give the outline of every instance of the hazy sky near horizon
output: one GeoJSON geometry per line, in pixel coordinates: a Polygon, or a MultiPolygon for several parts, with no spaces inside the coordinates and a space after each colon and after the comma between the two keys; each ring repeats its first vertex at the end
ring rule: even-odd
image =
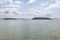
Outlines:
{"type": "MultiPolygon", "coordinates": [[[[0,0],[0,16],[4,16],[4,14],[10,14],[8,15],[11,16],[14,14],[17,15],[22,15],[20,16],[24,15],[30,15],[30,17],[33,16],[38,16],[42,17],[40,16],[45,17],[50,17],[55,18],[53,17],[60,18],[60,0],[0,0]]],[[[7,15],[5,16],[9,17],[7,15]]],[[[28,16],[26,16],[26,17],[27,17],[28,16]]]]}

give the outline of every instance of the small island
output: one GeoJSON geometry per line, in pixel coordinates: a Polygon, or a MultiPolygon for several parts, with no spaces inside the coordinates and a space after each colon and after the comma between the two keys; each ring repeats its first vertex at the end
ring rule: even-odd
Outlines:
{"type": "Polygon", "coordinates": [[[36,17],[32,18],[32,20],[53,20],[51,18],[43,17],[36,17]]]}
{"type": "Polygon", "coordinates": [[[18,20],[15,18],[4,18],[4,20],[18,20]]]}
{"type": "Polygon", "coordinates": [[[26,18],[3,18],[3,20],[29,20],[26,18]]]}

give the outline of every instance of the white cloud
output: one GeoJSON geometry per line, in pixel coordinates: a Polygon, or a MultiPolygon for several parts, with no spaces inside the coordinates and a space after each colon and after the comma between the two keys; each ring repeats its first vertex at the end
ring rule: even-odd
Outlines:
{"type": "Polygon", "coordinates": [[[14,18],[19,18],[21,16],[19,15],[23,13],[19,11],[15,8],[6,8],[4,9],[0,9],[0,17],[4,17],[2,18],[6,17],[6,18],[8,17],[11,18],[9,17],[14,18]],[[7,11],[8,11],[8,13],[4,13],[7,11]]]}
{"type": "Polygon", "coordinates": [[[14,4],[12,0],[7,0],[11,3],[8,5],[4,5],[8,8],[1,8],[0,11],[0,15],[1,19],[3,17],[9,17],[16,18],[25,17],[29,15],[26,15],[22,12],[19,10],[17,10],[21,8],[21,4],[20,6],[21,2],[19,1],[15,1],[14,4]],[[7,12],[9,13],[6,13],[7,12]]]}
{"type": "Polygon", "coordinates": [[[22,1],[14,0],[16,1],[10,0],[0,0],[0,4],[3,4],[8,3],[12,5],[12,4],[16,4],[14,5],[18,4],[17,5],[22,3],[20,2],[22,1]]]}
{"type": "MultiPolygon", "coordinates": [[[[6,17],[11,16],[11,17],[13,16],[16,17],[15,14],[13,12],[17,13],[18,17],[24,17],[23,15],[25,15],[26,18],[29,15],[32,15],[28,17],[39,16],[42,17],[42,16],[46,16],[46,14],[51,14],[51,16],[50,17],[60,17],[60,15],[59,15],[52,10],[55,10],[56,8],[60,8],[60,1],[59,0],[56,0],[56,3],[53,3],[53,4],[49,4],[49,6],[46,6],[46,5],[48,5],[48,2],[40,4],[41,5],[35,8],[30,8],[27,12],[21,12],[18,10],[18,7],[21,7],[19,5],[16,5],[14,3],[12,3],[12,1],[10,0],[11,4],[8,5],[8,7],[10,7],[10,8],[7,8],[7,9],[0,9],[0,13],[3,13],[8,10],[9,12],[8,16],[6,15],[6,17]],[[44,9],[42,6],[46,6],[44,9]],[[55,15],[53,15],[55,13],[55,15]],[[13,7],[11,8],[11,7],[13,7]],[[16,7],[17,7],[17,8],[16,7]],[[53,11],[53,12],[52,11],[53,11]],[[29,13],[29,14],[28,14],[29,13]],[[27,16],[26,16],[27,15],[27,16]]],[[[36,0],[29,0],[28,3],[34,3],[36,0]]],[[[18,1],[15,1],[16,4],[20,4],[21,2],[18,1]]],[[[2,14],[3,15],[3,14],[2,14]]],[[[5,15],[5,14],[4,15],[5,15]]]]}
{"type": "Polygon", "coordinates": [[[20,5],[8,4],[10,5],[5,5],[6,7],[11,8],[19,8],[20,6],[20,5]]]}
{"type": "Polygon", "coordinates": [[[21,1],[16,1],[13,3],[17,4],[21,4],[21,1]]]}
{"type": "Polygon", "coordinates": [[[51,4],[50,5],[46,7],[44,11],[49,11],[55,8],[59,8],[58,7],[60,8],[60,4],[59,6],[60,2],[59,1],[55,2],[57,3],[51,4]]]}
{"type": "Polygon", "coordinates": [[[18,8],[21,7],[21,1],[14,1],[14,2],[12,0],[2,0],[0,1],[0,4],[4,4],[4,6],[9,7],[9,8],[18,8]],[[7,2],[11,2],[8,4],[7,2]],[[6,2],[7,4],[5,4],[6,2]],[[8,4],[8,5],[7,5],[8,4]]]}
{"type": "Polygon", "coordinates": [[[60,8],[60,1],[58,0],[56,0],[56,3],[50,4],[49,5],[49,6],[46,6],[48,4],[48,2],[45,3],[47,4],[41,3],[43,4],[39,4],[41,5],[35,8],[31,8],[29,9],[28,13],[32,13],[33,15],[43,17],[41,16],[45,17],[43,16],[47,17],[46,15],[48,14],[49,16],[48,17],[58,17],[59,15],[58,14],[54,12],[51,12],[54,10],[58,8],[60,8]],[[47,7],[44,8],[40,6],[45,6],[47,7]],[[54,16],[53,14],[55,13],[57,15],[54,16]],[[41,10],[41,8],[42,8],[42,9],[41,10]]]}
{"type": "MultiPolygon", "coordinates": [[[[56,3],[53,4],[51,4],[44,9],[41,12],[43,15],[46,15],[46,14],[51,14],[51,16],[55,16],[52,14],[56,12],[51,12],[57,8],[60,8],[60,1],[59,0],[56,0],[56,3]]],[[[57,13],[56,13],[57,14],[57,13]]],[[[57,16],[56,17],[57,17],[57,16]]]]}
{"type": "Polygon", "coordinates": [[[4,4],[1,0],[0,3],[0,4],[4,4]]]}
{"type": "Polygon", "coordinates": [[[4,9],[0,9],[0,18],[31,18],[31,16],[32,15],[28,14],[28,12],[22,12],[20,11],[16,8],[6,8],[4,9]],[[8,12],[8,13],[5,12],[9,11],[8,12]]]}
{"type": "Polygon", "coordinates": [[[9,6],[11,6],[16,7],[21,5],[21,1],[17,1],[17,0],[13,2],[12,0],[7,0],[10,2],[9,6]]]}
{"type": "Polygon", "coordinates": [[[36,0],[29,0],[28,3],[32,3],[36,2],[36,0]]]}
{"type": "Polygon", "coordinates": [[[4,4],[7,0],[0,0],[0,4],[4,4]]]}
{"type": "Polygon", "coordinates": [[[45,6],[49,4],[48,2],[44,2],[46,3],[41,3],[40,6],[45,6]]]}
{"type": "Polygon", "coordinates": [[[11,0],[7,0],[11,3],[9,4],[13,4],[13,1],[11,0]]]}
{"type": "Polygon", "coordinates": [[[46,4],[39,4],[42,6],[46,6],[46,4]]]}

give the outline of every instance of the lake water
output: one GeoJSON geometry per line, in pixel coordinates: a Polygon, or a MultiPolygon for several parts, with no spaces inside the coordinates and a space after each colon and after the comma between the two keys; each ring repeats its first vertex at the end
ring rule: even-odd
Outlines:
{"type": "Polygon", "coordinates": [[[0,40],[60,40],[60,20],[0,20],[0,40]]]}

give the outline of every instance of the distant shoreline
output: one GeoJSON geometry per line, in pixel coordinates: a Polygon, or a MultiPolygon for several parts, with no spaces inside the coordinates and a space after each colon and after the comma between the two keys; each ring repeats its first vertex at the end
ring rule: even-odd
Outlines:
{"type": "Polygon", "coordinates": [[[20,19],[24,20],[27,20],[27,18],[0,18],[0,20],[22,20],[20,19]]]}
{"type": "Polygon", "coordinates": [[[0,18],[0,20],[54,20],[55,19],[60,20],[60,18],[44,18],[38,17],[40,18],[33,17],[35,18],[29,18],[31,19],[27,18],[0,18]]]}
{"type": "Polygon", "coordinates": [[[43,17],[36,17],[32,18],[32,20],[53,20],[51,18],[43,17]]]}

